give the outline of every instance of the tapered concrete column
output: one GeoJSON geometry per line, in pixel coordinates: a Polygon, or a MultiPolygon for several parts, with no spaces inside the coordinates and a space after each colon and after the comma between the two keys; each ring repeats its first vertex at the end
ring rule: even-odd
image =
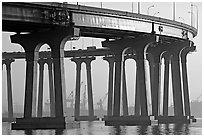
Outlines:
{"type": "Polygon", "coordinates": [[[145,71],[144,56],[143,54],[137,54],[137,69],[138,73],[136,74],[138,74],[139,84],[138,83],[139,87],[138,86],[139,90],[140,100],[141,110],[141,116],[146,116],[148,115],[147,106],[147,101],[146,88],[145,71]]]}
{"type": "Polygon", "coordinates": [[[62,57],[60,57],[59,53],[60,53],[59,49],[56,49],[52,51],[52,55],[54,68],[54,76],[55,98],[55,117],[63,117],[64,115],[64,111],[63,111],[65,104],[64,106],[63,93],[64,92],[66,91],[65,87],[65,83],[64,79],[65,81],[64,75],[65,77],[64,68],[64,58],[62,57]]]}
{"type": "Polygon", "coordinates": [[[152,109],[152,113],[154,116],[158,116],[159,110],[159,104],[160,106],[159,101],[159,95],[160,79],[160,67],[161,67],[160,63],[160,59],[155,57],[154,58],[154,75],[153,80],[154,78],[153,83],[153,87],[152,102],[153,100],[152,109]]]}
{"type": "Polygon", "coordinates": [[[113,74],[114,62],[114,58],[112,57],[103,57],[104,60],[108,61],[109,65],[109,75],[108,90],[108,96],[107,111],[107,116],[112,116],[113,114],[113,74]]]}
{"type": "MultiPolygon", "coordinates": [[[[147,57],[149,63],[150,77],[150,82],[151,96],[153,95],[153,94],[154,86],[153,88],[154,82],[154,69],[155,65],[154,61],[153,56],[150,52],[149,54],[148,52],[147,57]]],[[[153,97],[151,97],[151,104],[154,104],[153,101],[154,100],[153,97]]],[[[152,109],[152,116],[153,114],[153,108],[152,109]]],[[[151,106],[153,107],[153,105],[151,106]]]]}
{"type": "Polygon", "coordinates": [[[40,59],[38,60],[39,68],[39,83],[38,98],[38,106],[37,111],[38,109],[37,113],[37,117],[42,117],[42,112],[43,114],[42,110],[43,112],[43,82],[44,68],[45,60],[44,59],[40,59]]]}
{"type": "Polygon", "coordinates": [[[135,94],[135,109],[134,114],[137,116],[139,116],[141,112],[140,98],[139,85],[139,78],[138,74],[139,76],[138,72],[138,68],[136,67],[137,68],[136,73],[136,79],[135,94]]]}
{"type": "Polygon", "coordinates": [[[49,89],[50,103],[50,115],[51,117],[55,117],[55,99],[54,88],[53,73],[52,59],[50,57],[47,62],[48,66],[49,81],[49,89]]]}
{"type": "Polygon", "coordinates": [[[188,47],[182,50],[181,55],[181,60],[182,70],[183,86],[184,103],[185,115],[186,116],[191,116],[190,107],[189,95],[188,82],[187,67],[187,55],[189,52],[193,52],[194,51],[196,47],[194,46],[190,47],[188,47]]]}
{"type": "Polygon", "coordinates": [[[34,52],[27,52],[26,55],[27,56],[26,61],[26,79],[25,88],[26,92],[25,93],[24,110],[24,117],[27,118],[36,117],[37,115],[37,108],[36,110],[37,102],[37,60],[32,60],[32,58],[30,59],[31,54],[35,55],[34,54],[34,52]]]}
{"type": "Polygon", "coordinates": [[[94,116],[93,100],[92,85],[92,80],[91,76],[92,78],[91,73],[91,61],[95,60],[95,57],[91,57],[93,58],[87,58],[85,59],[87,74],[87,81],[88,95],[88,102],[89,116],[94,116]]]}
{"type": "Polygon", "coordinates": [[[183,105],[182,96],[181,81],[180,68],[179,55],[174,54],[171,58],[171,62],[172,76],[172,80],[173,92],[174,106],[174,110],[175,116],[183,116],[183,105]]]}
{"type": "Polygon", "coordinates": [[[127,93],[126,80],[126,76],[125,72],[126,74],[125,67],[125,60],[123,63],[123,85],[122,96],[123,110],[123,115],[126,116],[128,115],[128,108],[127,93]]]}
{"type": "Polygon", "coordinates": [[[65,94],[66,92],[65,78],[64,65],[64,47],[67,41],[72,39],[72,37],[79,37],[79,29],[75,28],[63,28],[63,27],[55,30],[51,33],[50,38],[47,43],[51,48],[52,59],[53,59],[54,72],[55,98],[55,117],[58,118],[63,118],[64,116],[64,110],[66,106],[65,102],[66,98],[65,94]]]}
{"type": "Polygon", "coordinates": [[[169,68],[170,58],[170,54],[167,52],[166,51],[163,55],[164,61],[164,84],[163,99],[163,116],[168,116],[168,103],[169,99],[168,101],[169,97],[169,68]]]}
{"type": "Polygon", "coordinates": [[[12,88],[11,73],[11,63],[15,61],[14,59],[5,59],[7,60],[3,60],[3,62],[6,66],[7,76],[7,97],[8,101],[7,99],[8,103],[8,118],[12,118],[13,116],[13,105],[12,92],[12,88]]]}
{"type": "Polygon", "coordinates": [[[72,58],[71,61],[74,61],[76,64],[76,85],[75,100],[75,109],[74,116],[76,117],[80,116],[80,89],[81,75],[81,67],[82,59],[80,58],[72,58]]]}
{"type": "Polygon", "coordinates": [[[113,112],[113,116],[120,116],[120,100],[121,96],[120,98],[121,94],[120,92],[121,90],[120,91],[121,85],[121,68],[122,54],[116,54],[115,57],[115,79],[114,83],[115,81],[114,86],[114,97],[113,112]]]}

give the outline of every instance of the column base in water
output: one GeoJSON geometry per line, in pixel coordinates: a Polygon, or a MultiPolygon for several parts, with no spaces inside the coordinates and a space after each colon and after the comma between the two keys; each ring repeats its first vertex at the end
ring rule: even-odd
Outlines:
{"type": "Polygon", "coordinates": [[[32,130],[39,129],[65,129],[66,127],[65,121],[65,117],[60,118],[52,117],[36,117],[34,118],[16,118],[16,122],[11,125],[12,130],[19,130],[34,129],[32,130]]]}

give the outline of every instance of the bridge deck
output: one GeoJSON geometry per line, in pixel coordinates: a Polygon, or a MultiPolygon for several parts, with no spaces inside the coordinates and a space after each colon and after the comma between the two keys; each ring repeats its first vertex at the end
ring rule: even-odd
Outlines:
{"type": "Polygon", "coordinates": [[[89,37],[108,38],[126,37],[131,36],[136,36],[141,33],[150,33],[154,31],[156,34],[179,38],[186,39],[187,37],[191,39],[197,35],[197,31],[194,27],[178,22],[166,19],[155,17],[139,14],[126,12],[107,9],[92,7],[77,5],[66,4],[58,3],[13,3],[3,2],[2,7],[2,17],[3,31],[22,32],[28,32],[37,31],[50,28],[62,26],[68,26],[72,25],[79,28],[81,32],[81,36],[89,37]],[[162,26],[162,32],[160,28],[161,28],[162,26]]]}

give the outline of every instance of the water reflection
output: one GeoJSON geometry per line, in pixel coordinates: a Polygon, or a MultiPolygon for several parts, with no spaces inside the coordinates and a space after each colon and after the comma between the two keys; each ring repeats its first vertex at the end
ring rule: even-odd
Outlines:
{"type": "Polygon", "coordinates": [[[117,135],[122,135],[126,134],[126,126],[113,126],[114,134],[117,135]]]}
{"type": "Polygon", "coordinates": [[[182,132],[183,128],[183,124],[174,124],[173,130],[173,134],[180,135],[181,135],[183,131],[182,132]]]}
{"type": "Polygon", "coordinates": [[[189,129],[188,124],[174,124],[173,133],[174,134],[179,135],[183,134],[188,135],[189,133],[189,129]],[[185,126],[184,127],[184,125],[185,125],[185,126]]]}
{"type": "Polygon", "coordinates": [[[106,134],[117,135],[138,134],[143,135],[150,134],[157,135],[161,134],[162,135],[182,135],[187,135],[191,134],[196,135],[201,135],[202,133],[202,120],[200,123],[186,124],[163,124],[147,126],[138,126],[134,127],[126,126],[104,126],[104,122],[84,122],[80,123],[81,127],[72,129],[56,130],[11,130],[11,126],[10,123],[3,123],[2,126],[2,134],[5,135],[10,135],[8,134],[17,135],[24,135],[22,134],[29,135],[49,135],[53,134],[60,135],[64,134],[81,135],[86,135],[88,134],[93,135],[91,134],[98,135],[106,134]]]}
{"type": "Polygon", "coordinates": [[[160,135],[161,134],[160,125],[153,125],[152,128],[152,134],[155,135],[160,135]]]}
{"type": "Polygon", "coordinates": [[[24,130],[25,135],[33,135],[33,131],[29,129],[28,130],[24,130]]]}
{"type": "Polygon", "coordinates": [[[186,134],[184,135],[189,135],[190,134],[189,125],[190,124],[185,124],[184,129],[185,129],[184,133],[186,134]]]}
{"type": "Polygon", "coordinates": [[[165,128],[164,129],[164,134],[169,135],[170,131],[169,124],[164,124],[165,128]]]}
{"type": "Polygon", "coordinates": [[[55,131],[55,135],[62,135],[64,130],[62,129],[56,129],[55,131]]]}
{"type": "Polygon", "coordinates": [[[93,122],[89,121],[88,122],[88,131],[87,131],[89,135],[93,135],[93,133],[91,132],[93,132],[92,128],[93,126],[93,122]]]}
{"type": "Polygon", "coordinates": [[[137,126],[137,130],[140,136],[141,135],[146,135],[147,133],[148,125],[140,125],[142,126],[137,126]]]}

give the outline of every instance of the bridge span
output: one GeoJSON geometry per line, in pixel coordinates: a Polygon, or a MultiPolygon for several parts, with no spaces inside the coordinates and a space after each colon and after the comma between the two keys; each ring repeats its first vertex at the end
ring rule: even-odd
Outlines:
{"type": "MultiPolygon", "coordinates": [[[[24,106],[24,117],[16,119],[16,123],[12,123],[12,129],[24,129],[29,128],[33,129],[54,128],[65,128],[64,104],[65,96],[64,57],[73,57],[71,60],[76,63],[76,82],[75,105],[75,120],[97,120],[93,110],[92,80],[91,75],[91,62],[95,60],[95,56],[105,56],[104,60],[108,61],[109,65],[108,113],[104,119],[106,125],[139,125],[143,124],[147,125],[151,125],[151,117],[161,123],[189,123],[193,117],[190,112],[188,83],[186,59],[188,53],[195,51],[193,39],[197,34],[197,29],[189,25],[166,19],[139,14],[77,5],[73,5],[64,3],[24,3],[2,2],[2,25],[3,31],[16,32],[16,34],[10,36],[11,42],[19,44],[24,48],[26,54],[20,53],[3,53],[4,60],[3,62],[6,66],[8,74],[7,77],[10,77],[10,65],[12,61],[12,57],[17,58],[25,58],[26,64],[25,99],[24,106]],[[125,58],[129,55],[128,51],[134,51],[130,55],[136,62],[136,69],[135,112],[134,116],[128,116],[127,97],[125,74],[125,58]],[[78,40],[80,36],[102,38],[106,39],[102,43],[103,49],[99,49],[92,51],[64,51],[65,42],[73,40],[78,40]],[[50,85],[51,117],[42,118],[42,81],[43,77],[42,73],[45,62],[48,64],[50,72],[49,79],[55,83],[50,85]],[[89,116],[84,117],[80,116],[80,86],[81,64],[83,61],[86,65],[87,75],[89,116]],[[151,90],[151,114],[148,113],[145,64],[145,60],[149,61],[151,90]],[[169,69],[172,73],[172,81],[174,112],[174,116],[168,116],[169,82],[169,69]],[[163,57],[165,61],[164,74],[164,80],[163,101],[159,103],[160,89],[160,78],[161,60],[163,57]],[[38,107],[36,102],[37,96],[36,92],[37,85],[37,62],[40,66],[40,77],[38,100],[38,107]],[[40,53],[39,50],[44,43],[50,46],[51,52],[40,53]],[[161,103],[163,104],[163,113],[161,116],[159,107],[161,103]],[[122,99],[123,111],[122,116],[120,109],[122,99]],[[83,54],[87,58],[80,58],[83,54]],[[168,66],[171,62],[171,68],[168,66]],[[107,52],[110,56],[106,56],[107,52]]],[[[12,102],[9,101],[10,110],[12,110],[12,102]]],[[[12,92],[10,88],[10,100],[12,100],[12,92]]]]}

